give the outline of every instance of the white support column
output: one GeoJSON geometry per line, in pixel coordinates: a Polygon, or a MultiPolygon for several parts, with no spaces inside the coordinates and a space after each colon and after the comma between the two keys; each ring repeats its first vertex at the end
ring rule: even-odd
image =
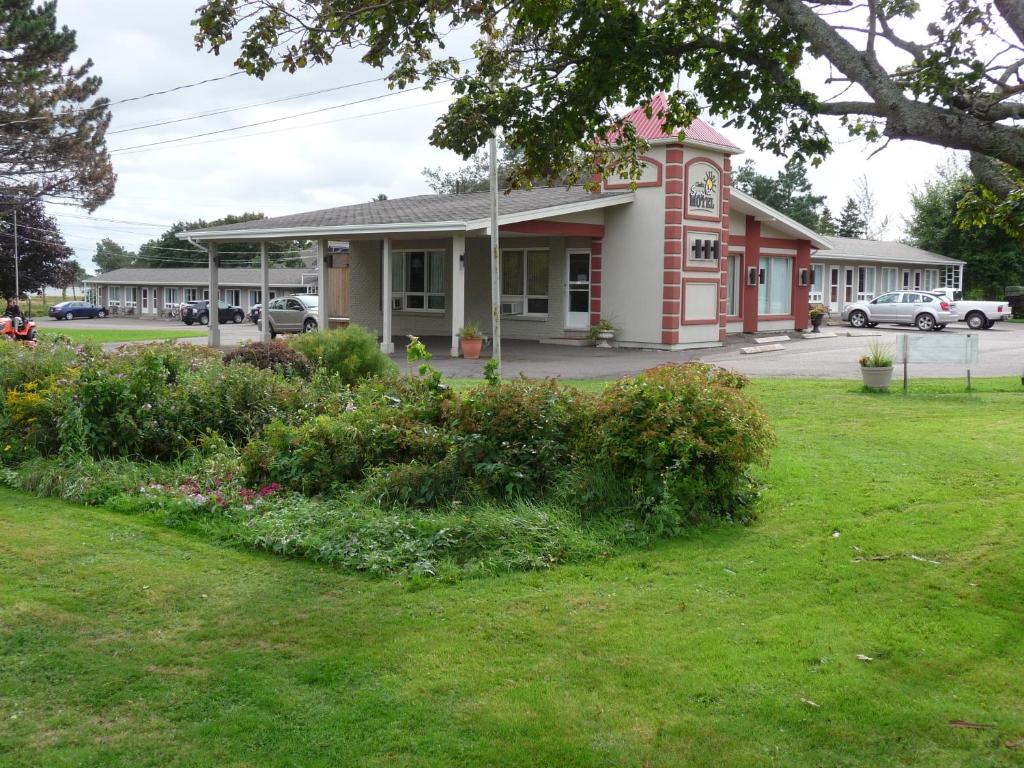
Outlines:
{"type": "Polygon", "coordinates": [[[209,316],[208,346],[214,348],[219,347],[220,343],[219,314],[219,276],[218,272],[219,264],[218,246],[216,242],[210,242],[208,246],[209,276],[209,302],[208,306],[209,316]]]}
{"type": "Polygon", "coordinates": [[[329,303],[327,274],[328,260],[328,239],[318,239],[318,270],[317,274],[318,284],[318,321],[319,329],[325,331],[329,329],[329,303]]]}
{"type": "Polygon", "coordinates": [[[460,356],[460,345],[459,332],[465,323],[465,282],[466,260],[466,240],[465,235],[453,235],[452,242],[452,264],[451,317],[452,321],[451,330],[452,334],[451,343],[451,357],[456,358],[460,356]]]}
{"type": "Polygon", "coordinates": [[[392,313],[391,290],[392,271],[391,262],[391,238],[384,237],[382,246],[381,277],[382,336],[381,350],[387,354],[394,353],[394,345],[392,339],[392,313]]]}
{"type": "Polygon", "coordinates": [[[268,343],[271,339],[270,334],[270,328],[267,309],[269,301],[269,268],[268,249],[266,241],[261,241],[260,245],[261,253],[261,318],[260,322],[261,330],[261,339],[264,343],[268,343]]]}

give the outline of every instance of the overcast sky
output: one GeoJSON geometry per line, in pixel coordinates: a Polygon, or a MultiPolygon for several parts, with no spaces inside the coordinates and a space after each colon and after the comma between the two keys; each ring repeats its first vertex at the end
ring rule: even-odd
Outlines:
{"type": "MultiPolygon", "coordinates": [[[[299,98],[300,94],[378,79],[382,73],[359,63],[355,54],[343,54],[330,67],[289,74],[276,73],[261,81],[242,75],[112,107],[113,120],[108,139],[118,178],[116,196],[89,219],[81,209],[50,206],[81,263],[91,270],[96,241],[108,236],[133,250],[175,222],[258,210],[272,216],[365,201],[382,192],[392,197],[430,192],[419,171],[425,166],[457,166],[461,161],[454,153],[432,147],[427,139],[450,94],[444,91],[392,93],[379,81],[299,98]],[[165,145],[134,147],[282,118],[316,110],[321,113],[165,145]],[[138,126],[285,98],[290,100],[148,128],[138,126]]],[[[77,31],[80,57],[91,57],[104,81],[102,92],[112,102],[232,73],[231,51],[218,57],[194,50],[190,22],[199,0],[58,0],[59,21],[77,31]]],[[[951,153],[928,145],[900,142],[869,159],[876,147],[849,138],[836,126],[836,153],[811,175],[818,193],[828,194],[833,212],[837,214],[857,178],[866,173],[882,210],[890,215],[889,237],[900,237],[911,190],[921,185],[951,153]]],[[[785,159],[757,151],[746,132],[727,128],[726,133],[762,171],[775,172],[785,159]]],[[[456,55],[468,55],[468,36],[448,49],[456,55]]]]}

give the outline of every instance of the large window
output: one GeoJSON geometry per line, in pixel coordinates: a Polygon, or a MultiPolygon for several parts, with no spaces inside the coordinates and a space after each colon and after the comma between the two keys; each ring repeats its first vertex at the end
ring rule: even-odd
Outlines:
{"type": "Polygon", "coordinates": [[[241,306],[241,293],[240,289],[232,289],[226,288],[220,290],[220,301],[224,302],[232,306],[241,306]]]}
{"type": "Polygon", "coordinates": [[[548,287],[549,271],[549,252],[545,249],[517,249],[502,251],[501,282],[503,314],[547,315],[549,307],[548,287]]]}
{"type": "Polygon", "coordinates": [[[399,311],[406,310],[443,312],[446,306],[444,289],[445,268],[445,253],[441,251],[396,251],[392,257],[392,308],[399,311]]]}
{"type": "Polygon", "coordinates": [[[929,269],[924,271],[924,290],[936,290],[939,286],[939,275],[938,270],[929,269]]]}
{"type": "Polygon", "coordinates": [[[881,292],[885,293],[897,290],[898,269],[894,268],[881,268],[881,292]]]}
{"type": "Polygon", "coordinates": [[[120,286],[110,286],[108,289],[108,305],[112,307],[118,307],[121,305],[122,297],[122,290],[120,286]]]}
{"type": "Polygon", "coordinates": [[[730,255],[728,258],[727,271],[727,316],[739,316],[741,309],[742,281],[742,255],[730,255]]]}
{"type": "Polygon", "coordinates": [[[875,279],[876,271],[874,267],[858,267],[857,272],[857,301],[864,301],[871,300],[875,294],[875,279]]]}
{"type": "Polygon", "coordinates": [[[759,266],[763,273],[764,277],[759,286],[758,309],[760,315],[789,315],[791,311],[792,281],[792,258],[781,256],[761,257],[759,266]]]}
{"type": "Polygon", "coordinates": [[[164,288],[164,302],[165,308],[179,304],[179,295],[180,297],[179,289],[175,287],[171,288],[164,288]]]}
{"type": "Polygon", "coordinates": [[[133,308],[137,307],[137,289],[133,286],[124,286],[124,306],[127,308],[133,308]]]}

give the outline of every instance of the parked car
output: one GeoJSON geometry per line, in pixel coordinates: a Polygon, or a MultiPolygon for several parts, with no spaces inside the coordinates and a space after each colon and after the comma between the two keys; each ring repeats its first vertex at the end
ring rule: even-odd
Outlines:
{"type": "Polygon", "coordinates": [[[874,327],[881,323],[912,325],[923,331],[941,330],[950,323],[957,321],[956,306],[943,297],[920,291],[897,291],[880,295],[872,300],[845,305],[840,316],[854,328],[874,327]]]}
{"type": "Polygon", "coordinates": [[[59,320],[71,320],[77,318],[104,318],[109,314],[106,308],[89,302],[81,301],[64,301],[53,306],[48,309],[48,315],[59,320]]]}
{"type": "MultiPolygon", "coordinates": [[[[185,303],[181,309],[181,319],[187,325],[198,323],[202,325],[208,325],[210,321],[209,301],[205,300],[198,300],[185,303]]],[[[230,305],[222,301],[218,301],[218,318],[220,324],[231,322],[238,324],[244,321],[245,315],[240,307],[230,305]]]]}
{"type": "Polygon", "coordinates": [[[254,324],[258,325],[260,320],[262,309],[262,304],[254,304],[250,309],[250,311],[248,315],[248,319],[254,324]]]}
{"type": "Polygon", "coordinates": [[[993,327],[996,322],[1007,319],[1012,316],[1012,308],[1008,302],[973,300],[964,300],[961,291],[955,291],[949,287],[928,292],[955,303],[957,317],[959,321],[965,321],[972,330],[989,329],[993,327]]]}
{"type": "Polygon", "coordinates": [[[297,294],[283,297],[275,298],[268,303],[266,317],[270,325],[270,334],[272,338],[281,333],[306,333],[318,330],[319,324],[319,309],[318,296],[311,294],[297,294]]]}

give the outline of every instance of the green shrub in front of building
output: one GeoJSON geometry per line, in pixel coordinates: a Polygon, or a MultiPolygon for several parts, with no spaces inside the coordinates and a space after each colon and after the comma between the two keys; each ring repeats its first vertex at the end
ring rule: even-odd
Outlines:
{"type": "Polygon", "coordinates": [[[765,459],[772,439],[764,418],[742,391],[745,379],[705,364],[666,365],[620,381],[595,395],[552,381],[490,380],[464,392],[453,392],[433,370],[419,376],[399,376],[361,328],[303,337],[312,370],[309,380],[269,362],[276,354],[222,356],[203,348],[165,344],[132,347],[105,354],[64,342],[48,342],[33,350],[0,344],[2,481],[33,491],[145,515],[228,542],[316,559],[368,573],[440,574],[545,567],[632,542],[676,534],[696,522],[749,519],[757,491],[748,469],[765,459]]]}

